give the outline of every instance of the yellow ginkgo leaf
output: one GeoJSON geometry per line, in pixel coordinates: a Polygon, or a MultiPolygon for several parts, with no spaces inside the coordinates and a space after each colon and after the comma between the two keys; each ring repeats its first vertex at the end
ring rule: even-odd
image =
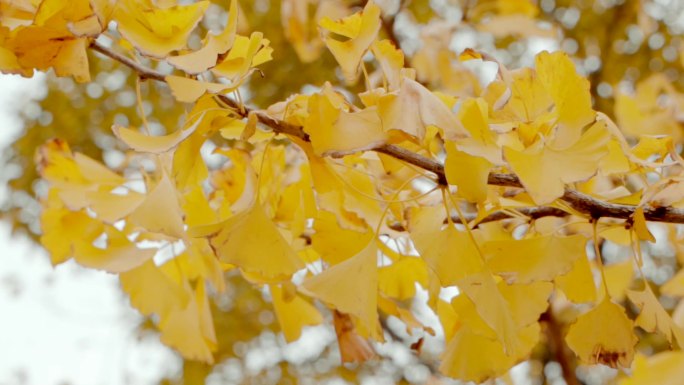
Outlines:
{"type": "Polygon", "coordinates": [[[457,149],[471,155],[481,157],[487,160],[493,164],[503,164],[501,147],[497,144],[497,135],[489,126],[488,106],[485,100],[481,98],[464,100],[458,112],[458,118],[465,129],[470,133],[470,137],[459,139],[457,142],[457,149]]]}
{"type": "Polygon", "coordinates": [[[121,273],[119,276],[122,288],[129,296],[131,304],[143,314],[149,316],[156,313],[162,320],[175,309],[182,309],[186,307],[191,296],[184,286],[175,281],[155,265],[154,261],[149,260],[138,267],[129,271],[121,273]]]}
{"type": "Polygon", "coordinates": [[[414,80],[402,77],[400,88],[396,91],[380,98],[378,105],[378,111],[385,131],[398,130],[410,135],[422,141],[425,137],[428,126],[435,126],[442,130],[446,139],[455,140],[469,136],[468,132],[463,128],[457,118],[443,101],[429,90],[414,80]]]}
{"type": "Polygon", "coordinates": [[[324,210],[319,210],[313,224],[314,234],[311,236],[313,248],[320,254],[323,260],[332,265],[337,264],[355,255],[366,247],[366,246],[374,236],[373,232],[367,229],[364,233],[353,230],[340,227],[336,215],[324,210]]]}
{"type": "Polygon", "coordinates": [[[156,253],[156,249],[139,249],[136,244],[129,240],[126,234],[88,215],[85,210],[77,211],[72,211],[63,207],[54,189],[48,196],[48,207],[41,216],[41,225],[42,231],[41,242],[50,253],[50,257],[54,266],[72,258],[84,266],[116,273],[127,271],[141,265],[153,257],[156,253]]]}
{"type": "Polygon", "coordinates": [[[113,227],[109,227],[103,228],[103,233],[98,235],[98,238],[92,239],[92,234],[84,240],[74,241],[73,246],[73,258],[80,264],[87,267],[103,270],[114,273],[120,273],[134,268],[151,259],[156,253],[156,249],[142,249],[128,239],[127,235],[113,227]],[[97,239],[102,235],[106,236],[105,245],[96,245],[97,239]]]}
{"type": "Polygon", "coordinates": [[[503,350],[507,356],[519,356],[528,352],[528,348],[518,333],[519,327],[513,317],[510,306],[496,284],[494,277],[489,271],[470,275],[460,281],[459,288],[473,303],[479,316],[495,334],[498,340],[503,346],[503,350]]]}
{"type": "Polygon", "coordinates": [[[304,264],[280,232],[274,223],[267,216],[262,205],[256,202],[249,209],[234,216],[221,224],[219,232],[209,235],[209,240],[217,255],[222,262],[234,265],[248,273],[255,273],[266,279],[274,279],[279,280],[288,278],[297,271],[304,268],[304,264]]]}
{"type": "Polygon", "coordinates": [[[73,37],[70,32],[61,31],[41,26],[28,26],[17,31],[15,36],[9,44],[11,50],[16,56],[18,62],[21,68],[46,70],[52,67],[58,76],[73,76],[75,80],[81,83],[90,81],[89,64],[86,50],[88,46],[88,39],[73,37]]]}
{"type": "Polygon", "coordinates": [[[228,22],[223,32],[217,35],[209,33],[205,40],[203,47],[196,51],[187,54],[170,57],[166,60],[175,67],[189,74],[198,74],[216,65],[219,55],[223,54],[231,48],[236,36],[238,20],[239,8],[236,0],[231,0],[228,22]]]}
{"type": "Polygon", "coordinates": [[[516,363],[526,358],[539,339],[540,333],[540,325],[536,321],[547,305],[546,296],[550,291],[548,282],[531,285],[515,285],[509,287],[504,283],[499,283],[500,289],[508,291],[507,300],[514,300],[509,305],[515,306],[514,314],[516,314],[515,327],[516,338],[521,342],[520,349],[516,352],[506,351],[501,341],[497,339],[497,334],[480,315],[473,300],[463,295],[459,295],[452,300],[451,315],[448,309],[441,309],[440,316],[444,326],[447,340],[447,346],[440,369],[443,373],[462,380],[482,381],[487,378],[499,376],[508,370],[516,363]],[[519,298],[527,293],[540,288],[541,293],[535,295],[531,304],[519,298]],[[473,349],[484,354],[466,354],[473,349]]]}
{"type": "Polygon", "coordinates": [[[423,288],[428,286],[428,275],[426,263],[420,258],[406,256],[400,259],[389,266],[379,267],[379,290],[387,296],[401,300],[413,298],[416,293],[416,284],[420,284],[423,288]]]}
{"type": "MultiPolygon", "coordinates": [[[[507,83],[492,82],[488,89],[492,95],[502,94],[494,100],[488,100],[491,112],[497,120],[530,123],[535,123],[543,128],[551,118],[548,111],[553,104],[553,100],[533,69],[529,68],[523,68],[510,72],[511,80],[507,83]],[[495,108],[504,101],[505,103],[501,109],[495,108]]],[[[523,143],[533,142],[536,138],[537,130],[530,135],[519,132],[523,143]]],[[[486,95],[487,100],[492,96],[486,95]]]]}
{"type": "Polygon", "coordinates": [[[401,70],[404,66],[404,53],[389,40],[381,40],[373,43],[371,49],[376,59],[379,63],[387,83],[388,89],[391,90],[399,89],[401,76],[401,70]]]}
{"type": "Polygon", "coordinates": [[[321,273],[305,280],[299,288],[302,292],[320,300],[338,311],[354,316],[363,328],[358,331],[363,337],[377,337],[378,319],[377,305],[378,283],[378,269],[377,265],[378,249],[373,239],[367,246],[356,255],[342,262],[327,269],[321,273]]]}
{"type": "Polygon", "coordinates": [[[54,139],[49,141],[39,149],[36,160],[41,176],[53,186],[61,190],[71,189],[94,190],[93,186],[98,186],[114,188],[124,183],[125,179],[120,175],[112,171],[101,163],[89,157],[79,153],[72,153],[67,143],[59,139],[54,139]]]}
{"type": "Polygon", "coordinates": [[[566,53],[559,51],[552,53],[544,51],[537,55],[535,61],[537,76],[553,100],[555,112],[557,116],[557,126],[554,139],[556,143],[568,146],[577,142],[580,138],[583,128],[594,121],[596,114],[591,108],[592,104],[589,81],[577,73],[573,63],[566,53]]]}
{"type": "Polygon", "coordinates": [[[442,361],[440,365],[440,372],[448,376],[464,381],[473,381],[479,384],[487,379],[501,376],[517,363],[523,360],[528,352],[539,342],[540,329],[539,324],[535,323],[521,330],[519,336],[526,353],[518,355],[506,354],[500,341],[475,333],[467,327],[461,327],[448,342],[442,357],[442,361]]]}
{"type": "Polygon", "coordinates": [[[528,283],[541,280],[550,281],[557,276],[568,273],[572,268],[576,260],[585,256],[585,237],[579,234],[566,237],[561,237],[553,235],[543,236],[518,240],[506,240],[486,242],[483,246],[483,251],[488,257],[487,264],[494,272],[504,277],[510,282],[523,283],[528,283]]]}
{"type": "Polygon", "coordinates": [[[220,83],[207,82],[174,75],[170,75],[165,77],[166,82],[170,88],[176,100],[186,103],[193,103],[203,95],[208,92],[214,94],[230,92],[238,88],[243,83],[240,81],[226,84],[220,83]]]}
{"type": "Polygon", "coordinates": [[[315,153],[320,156],[338,156],[371,149],[383,144],[387,139],[387,135],[383,130],[376,108],[369,108],[356,112],[347,112],[335,107],[326,95],[316,94],[310,97],[308,103],[309,115],[304,125],[304,130],[310,137],[315,153]]]}
{"type": "Polygon", "coordinates": [[[632,217],[634,231],[639,239],[651,242],[655,242],[656,240],[652,233],[649,230],[647,226],[646,221],[644,214],[643,206],[638,206],[635,210],[632,217]]]}
{"type": "Polygon", "coordinates": [[[548,301],[553,289],[553,285],[549,282],[540,281],[527,284],[515,284],[509,285],[503,282],[498,283],[499,290],[509,305],[512,317],[519,328],[528,326],[538,321],[541,314],[547,309],[549,305],[548,301]]]}
{"type": "Polygon", "coordinates": [[[579,317],[575,323],[571,325],[566,336],[566,342],[579,358],[582,363],[589,364],[603,364],[615,368],[621,367],[625,368],[630,366],[634,355],[634,346],[638,340],[633,330],[634,324],[627,316],[623,307],[612,302],[606,296],[596,307],[579,317]]]}
{"type": "Polygon", "coordinates": [[[191,295],[186,307],[172,310],[166,317],[160,320],[159,327],[161,333],[160,338],[162,342],[178,350],[185,358],[212,364],[214,360],[212,353],[217,347],[217,343],[210,308],[203,280],[197,283],[195,291],[191,295]]]}
{"type": "Polygon", "coordinates": [[[253,32],[249,38],[242,36],[236,36],[232,47],[223,60],[210,70],[214,75],[228,79],[234,84],[240,84],[247,76],[253,72],[255,67],[271,60],[273,50],[270,46],[270,41],[264,38],[262,33],[258,32],[253,32]]]}
{"type": "Polygon", "coordinates": [[[655,354],[648,358],[642,355],[638,355],[635,360],[635,363],[630,375],[623,378],[618,385],[680,385],[684,372],[684,352],[680,351],[665,351],[655,354]]]}
{"type": "Polygon", "coordinates": [[[114,135],[130,147],[138,152],[153,153],[157,154],[170,151],[187,138],[195,131],[202,121],[203,116],[198,116],[190,127],[176,131],[170,134],[161,136],[152,136],[141,133],[137,130],[115,125],[112,128],[114,135]]]}
{"type": "Polygon", "coordinates": [[[324,38],[325,43],[339,64],[347,82],[351,83],[355,82],[358,76],[358,68],[365,54],[375,40],[381,27],[381,9],[372,1],[368,1],[363,11],[347,17],[339,21],[334,21],[327,17],[322,19],[319,23],[322,28],[328,31],[329,35],[324,38]],[[343,36],[345,40],[339,40],[333,37],[333,34],[343,36]]]}
{"type": "Polygon", "coordinates": [[[575,262],[571,270],[566,274],[555,277],[554,281],[557,288],[561,290],[570,301],[578,303],[591,302],[595,301],[597,297],[597,291],[590,265],[587,256],[580,256],[575,262]]]}
{"type": "Polygon", "coordinates": [[[453,224],[448,224],[446,228],[442,230],[442,221],[445,216],[443,207],[438,206],[411,211],[409,231],[416,248],[429,267],[435,272],[443,286],[449,286],[456,285],[462,279],[472,274],[481,272],[485,266],[476,247],[466,232],[457,230],[453,224]]]}
{"type": "Polygon", "coordinates": [[[630,286],[633,280],[634,274],[633,262],[631,258],[629,258],[622,262],[607,265],[603,267],[603,275],[606,279],[606,284],[610,298],[616,301],[621,301],[625,298],[626,291],[630,286]]]}
{"type": "Polygon", "coordinates": [[[458,194],[470,202],[474,202],[483,203],[487,198],[487,188],[489,172],[493,165],[487,159],[469,154],[458,150],[454,142],[448,141],[445,144],[447,156],[444,164],[446,177],[449,184],[457,185],[458,189],[458,194]]]}
{"type": "Polygon", "coordinates": [[[159,233],[180,239],[185,236],[184,225],[181,211],[178,199],[177,191],[169,178],[164,174],[162,178],[154,188],[150,190],[145,199],[128,217],[128,221],[134,226],[138,226],[149,232],[159,233]]]}
{"type": "Polygon", "coordinates": [[[509,147],[504,147],[504,153],[506,160],[517,175],[536,204],[547,204],[562,196],[564,192],[564,184],[585,180],[594,175],[597,171],[600,159],[607,154],[607,144],[610,138],[604,122],[599,121],[586,131],[576,143],[567,149],[559,150],[545,146],[540,140],[522,152],[509,147]]]}
{"type": "Polygon", "coordinates": [[[188,38],[193,30],[202,18],[209,5],[209,1],[204,0],[188,5],[176,5],[165,8],[158,7],[150,0],[124,0],[118,2],[114,12],[114,18],[117,22],[118,29],[122,36],[142,53],[155,58],[163,59],[173,51],[182,49],[186,46],[188,38]]]}
{"type": "Polygon", "coordinates": [[[680,348],[684,345],[684,331],[681,327],[674,323],[670,316],[657,299],[648,284],[643,291],[636,291],[628,290],[627,295],[631,302],[635,304],[640,310],[639,315],[635,321],[636,325],[649,332],[653,332],[657,331],[666,337],[671,345],[675,340],[680,348]]]}
{"type": "MultiPolygon", "coordinates": [[[[86,207],[94,213],[97,219],[108,224],[113,224],[122,219],[128,215],[145,200],[145,194],[141,194],[133,191],[127,191],[126,194],[115,194],[107,189],[93,191],[86,191],[84,200],[82,196],[79,197],[86,207]]],[[[60,196],[69,207],[74,208],[67,202],[73,199],[77,199],[75,195],[72,199],[70,195],[60,192],[60,196]]]]}
{"type": "Polygon", "coordinates": [[[32,76],[33,72],[33,68],[25,68],[21,66],[15,53],[11,49],[7,48],[8,44],[7,40],[8,40],[10,33],[10,29],[3,25],[0,25],[0,72],[7,74],[17,74],[26,77],[32,76]]]}
{"type": "Polygon", "coordinates": [[[670,296],[680,297],[684,297],[684,269],[682,269],[677,272],[677,274],[668,281],[661,286],[661,293],[670,296]]]}
{"type": "Polygon", "coordinates": [[[299,339],[303,327],[317,325],[323,322],[323,317],[314,305],[295,293],[287,294],[285,289],[279,285],[271,285],[270,289],[274,307],[277,318],[286,341],[291,342],[299,339]]]}

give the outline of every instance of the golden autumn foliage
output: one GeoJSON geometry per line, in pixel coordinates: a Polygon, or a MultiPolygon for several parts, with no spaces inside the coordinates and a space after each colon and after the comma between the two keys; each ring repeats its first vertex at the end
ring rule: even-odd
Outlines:
{"type": "Polygon", "coordinates": [[[369,371],[382,376],[382,363],[393,361],[392,346],[400,346],[413,363],[428,370],[418,377],[396,363],[390,376],[398,383],[445,383],[450,379],[481,382],[497,378],[511,382],[511,369],[522,362],[531,378],[550,376],[542,367],[558,362],[563,380],[572,385],[599,374],[601,383],[630,384],[678,383],[683,374],[684,302],[683,244],[684,200],[682,36],[684,27],[655,1],[635,0],[593,2],[512,0],[377,1],[317,0],[241,1],[109,0],[0,0],[0,72],[26,77],[49,70],[48,93],[4,163],[22,169],[9,183],[14,197],[4,204],[3,217],[33,234],[57,265],[73,258],[80,265],[118,275],[123,291],[162,341],[185,359],[183,382],[200,383],[231,359],[244,359],[244,345],[271,331],[282,332],[281,346],[296,344],[317,326],[335,333],[307,363],[279,359],[277,379],[265,371],[249,374],[275,384],[338,377],[357,383],[369,371]],[[605,376],[596,365],[615,369],[605,376]]]}

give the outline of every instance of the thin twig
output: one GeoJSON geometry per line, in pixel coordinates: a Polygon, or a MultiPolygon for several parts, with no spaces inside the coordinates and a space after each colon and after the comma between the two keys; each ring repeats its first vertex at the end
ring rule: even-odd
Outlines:
{"type": "Polygon", "coordinates": [[[141,79],[151,79],[165,82],[165,76],[161,73],[143,66],[135,61],[104,46],[95,40],[91,44],[90,46],[93,50],[111,58],[127,66],[135,71],[141,79]]]}
{"type": "MultiPolygon", "coordinates": [[[[603,201],[586,194],[567,188],[560,199],[577,212],[592,218],[598,218],[605,217],[629,220],[638,206],[612,203],[603,201]]],[[[446,185],[446,177],[443,164],[429,158],[393,144],[383,144],[371,150],[377,152],[382,153],[411,164],[433,173],[436,177],[439,184],[446,185]]],[[[141,78],[165,81],[165,76],[157,71],[147,68],[124,56],[115,52],[95,41],[91,44],[91,48],[133,69],[141,78]]],[[[260,111],[255,111],[260,123],[272,129],[274,133],[284,134],[305,141],[311,141],[301,126],[294,125],[272,117],[260,111]]],[[[647,204],[644,208],[645,219],[649,221],[675,223],[684,223],[684,209],[669,207],[652,207],[647,204]]],[[[515,174],[489,173],[488,184],[498,186],[524,188],[520,180],[515,174]]],[[[234,109],[241,117],[246,118],[253,109],[246,107],[241,108],[237,102],[225,95],[218,95],[219,99],[226,105],[234,109]]],[[[542,213],[555,216],[560,212],[553,210],[544,210],[537,208],[542,213]]]]}

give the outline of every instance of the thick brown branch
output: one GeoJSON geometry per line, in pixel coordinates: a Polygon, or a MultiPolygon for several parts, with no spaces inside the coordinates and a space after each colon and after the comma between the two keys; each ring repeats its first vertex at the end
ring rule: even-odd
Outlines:
{"type": "MultiPolygon", "coordinates": [[[[633,205],[616,204],[602,201],[591,196],[571,189],[567,189],[561,199],[575,211],[593,218],[607,217],[619,219],[630,219],[637,207],[633,205]]],[[[392,144],[383,144],[372,150],[388,155],[426,170],[435,174],[439,184],[446,185],[446,177],[443,165],[437,161],[392,144]]],[[[129,67],[138,73],[141,78],[165,81],[165,76],[159,72],[149,69],[134,61],[105,47],[95,41],[91,44],[91,48],[129,67]]],[[[308,142],[310,137],[304,132],[303,128],[274,118],[263,113],[255,111],[261,124],[271,128],[275,132],[295,137],[308,142]]],[[[684,223],[684,209],[668,207],[657,207],[644,206],[645,218],[649,221],[676,223],[684,223]]],[[[522,184],[517,176],[512,174],[490,173],[488,180],[489,185],[523,188],[522,184]]],[[[245,118],[252,110],[247,107],[241,106],[235,101],[226,95],[218,95],[219,99],[245,118]]],[[[558,216],[559,211],[541,208],[536,208],[541,213],[558,216]]],[[[492,215],[504,215],[496,213],[492,215]]]]}

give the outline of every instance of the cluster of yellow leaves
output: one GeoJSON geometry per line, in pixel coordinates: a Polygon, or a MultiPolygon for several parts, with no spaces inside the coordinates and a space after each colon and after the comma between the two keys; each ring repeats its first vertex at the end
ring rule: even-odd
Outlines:
{"type": "Polygon", "coordinates": [[[207,33],[201,49],[192,52],[187,49],[188,39],[209,8],[210,2],[205,0],[182,6],[175,1],[156,2],[149,0],[142,1],[82,0],[67,2],[55,0],[44,0],[39,2],[23,1],[10,1],[8,5],[22,11],[11,13],[18,16],[0,27],[0,71],[30,76],[34,69],[43,70],[53,68],[58,76],[73,76],[78,82],[86,82],[90,80],[88,61],[86,51],[89,45],[108,29],[111,21],[116,22],[116,29],[121,37],[120,44],[124,47],[133,47],[135,52],[155,60],[165,60],[188,75],[194,76],[211,69],[212,75],[219,79],[226,79],[227,83],[199,81],[195,79],[171,75],[167,80],[177,98],[182,101],[193,102],[206,92],[219,93],[232,91],[238,88],[254,70],[257,66],[272,59],[268,40],[258,32],[249,37],[237,35],[238,11],[237,0],[232,0],[228,15],[229,21],[221,34],[207,33]]]}
{"type": "MultiPolygon", "coordinates": [[[[680,205],[683,199],[681,178],[648,185],[646,175],[682,163],[671,140],[646,135],[631,144],[610,119],[592,109],[589,85],[566,54],[543,52],[536,56],[535,67],[510,71],[500,64],[496,80],[469,93],[430,91],[406,65],[403,51],[379,37],[383,11],[371,0],[363,10],[340,19],[341,8],[318,6],[316,13],[322,36],[314,36],[307,1],[284,1],[288,37],[303,60],[310,60],[324,44],[338,61],[345,83],[352,84],[363,74],[367,84],[356,103],[330,82],[307,94],[298,94],[258,112],[229,108],[213,95],[234,93],[260,65],[271,59],[270,42],[258,31],[248,37],[237,34],[239,6],[231,0],[225,29],[205,36],[199,49],[187,49],[188,37],[209,10],[208,0],[179,5],[173,1],[45,2],[22,4],[25,18],[0,31],[2,71],[18,73],[54,67],[57,74],[88,80],[85,48],[114,20],[121,38],[119,44],[153,60],[164,60],[184,74],[164,78],[178,102],[193,103],[182,129],[157,137],[133,127],[114,126],[113,134],[133,151],[127,173],[118,173],[54,140],[39,150],[41,174],[51,187],[44,201],[42,242],[56,265],[72,258],[82,265],[118,274],[123,288],[143,315],[156,315],[162,340],[189,358],[211,363],[217,344],[207,297],[224,289],[224,273],[232,269],[257,287],[268,288],[277,318],[287,341],[297,340],[305,327],[323,323],[322,308],[330,308],[344,362],[366,361],[375,355],[371,341],[384,342],[381,317],[393,316],[404,322],[410,334],[435,333],[415,318],[410,303],[420,285],[430,295],[427,304],[439,317],[447,344],[439,370],[452,377],[476,382],[505,374],[513,365],[528,358],[542,338],[541,314],[554,312],[549,303],[574,309],[565,341],[583,363],[629,367],[636,352],[634,326],[663,335],[671,344],[681,345],[682,331],[647,285],[642,291],[626,291],[634,277],[631,263],[603,267],[600,252],[586,253],[589,220],[559,200],[570,186],[595,198],[640,206],[629,222],[612,222],[595,227],[593,235],[628,246],[640,240],[653,240],[642,212],[645,205],[680,205]],[[388,146],[435,160],[443,159],[447,185],[440,185],[415,166],[383,154],[388,146]],[[533,222],[514,210],[547,204],[567,211],[582,224],[540,220],[533,222]],[[279,141],[259,124],[260,119],[303,129],[302,136],[279,141]],[[488,185],[491,172],[514,173],[523,188],[507,189],[488,185]],[[57,54],[46,56],[21,50],[45,37],[57,54]],[[620,303],[626,296],[640,311],[634,322],[620,303]],[[513,216],[505,221],[481,223],[489,214],[504,211],[513,216]],[[439,299],[443,289],[456,287],[460,293],[449,302],[439,299]],[[598,294],[593,272],[601,272],[602,289],[598,294]],[[629,176],[639,181],[619,184],[629,176]]],[[[537,10],[526,2],[486,1],[503,15],[532,15],[537,10]]],[[[679,275],[663,288],[668,294],[683,296],[679,275]]],[[[468,50],[460,59],[492,61],[489,56],[468,50]]],[[[650,100],[659,88],[636,90],[650,100]]],[[[658,120],[647,110],[642,121],[658,120]]]]}

